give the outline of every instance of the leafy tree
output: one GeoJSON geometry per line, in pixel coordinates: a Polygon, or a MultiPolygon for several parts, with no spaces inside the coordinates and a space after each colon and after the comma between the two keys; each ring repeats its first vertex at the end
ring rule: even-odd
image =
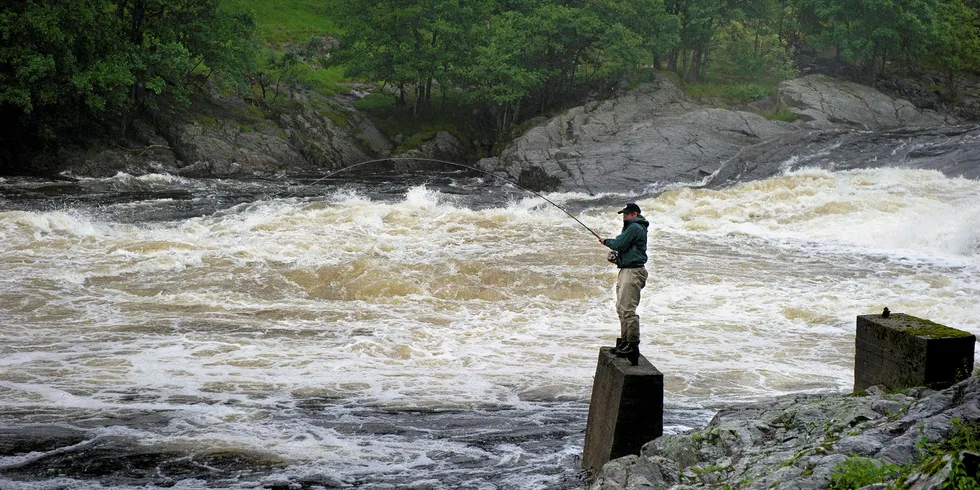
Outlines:
{"type": "Polygon", "coordinates": [[[281,52],[269,51],[263,61],[253,70],[248,72],[248,80],[260,89],[262,100],[274,103],[286,89],[297,88],[303,85],[301,62],[296,52],[292,50],[281,52]]]}
{"type": "Polygon", "coordinates": [[[715,45],[719,31],[729,20],[730,15],[735,13],[734,9],[729,9],[726,0],[668,0],[666,4],[668,12],[676,16],[680,23],[680,44],[669,56],[669,67],[685,76],[689,80],[702,79],[706,76],[710,54],[715,45]]]}
{"type": "Polygon", "coordinates": [[[242,66],[254,57],[254,21],[247,15],[227,13],[220,9],[218,0],[68,0],[57,1],[26,0],[9,3],[0,14],[0,144],[3,150],[0,162],[16,161],[36,151],[54,148],[64,143],[65,138],[93,136],[111,131],[125,136],[131,117],[155,108],[159,96],[185,98],[197,80],[208,79],[241,83],[242,66]]]}
{"type": "Polygon", "coordinates": [[[834,47],[839,60],[854,62],[864,66],[869,80],[873,82],[878,75],[884,73],[887,60],[904,58],[906,66],[911,66],[925,51],[928,46],[932,45],[937,34],[936,11],[938,0],[803,0],[803,9],[812,14],[817,24],[813,39],[817,47],[834,47]]]}
{"type": "Polygon", "coordinates": [[[932,54],[930,62],[941,69],[945,76],[946,97],[954,97],[957,93],[957,76],[980,67],[980,11],[977,7],[968,5],[961,0],[946,0],[939,6],[939,23],[934,45],[929,50],[932,54]]]}

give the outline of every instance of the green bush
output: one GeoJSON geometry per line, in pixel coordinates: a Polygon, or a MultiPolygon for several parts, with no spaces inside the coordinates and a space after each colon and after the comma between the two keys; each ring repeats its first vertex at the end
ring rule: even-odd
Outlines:
{"type": "Polygon", "coordinates": [[[790,122],[796,121],[799,117],[799,115],[789,110],[787,106],[783,104],[779,104],[763,114],[764,118],[771,120],[790,122]]]}
{"type": "Polygon", "coordinates": [[[755,84],[740,84],[727,87],[724,91],[724,97],[740,103],[747,103],[767,97],[771,94],[771,89],[767,87],[755,84]]]}
{"type": "Polygon", "coordinates": [[[898,465],[890,465],[877,462],[868,458],[860,457],[849,457],[837,465],[831,476],[831,483],[829,489],[834,490],[854,490],[870,484],[886,482],[897,478],[903,473],[898,465]]]}

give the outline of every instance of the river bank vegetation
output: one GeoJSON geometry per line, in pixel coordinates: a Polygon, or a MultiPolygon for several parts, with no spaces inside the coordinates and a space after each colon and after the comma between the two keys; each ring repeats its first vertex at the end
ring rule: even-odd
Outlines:
{"type": "Polygon", "coordinates": [[[608,97],[643,80],[650,70],[672,70],[690,94],[747,103],[772,94],[776,84],[805,70],[828,71],[873,85],[890,76],[929,72],[936,74],[928,88],[952,103],[959,99],[958,82],[980,68],[980,0],[677,0],[505,1],[287,0],[273,4],[256,0],[70,0],[56,3],[31,0],[5,5],[0,21],[0,171],[23,171],[34,156],[95,139],[124,140],[138,118],[158,121],[164,108],[218,93],[240,97],[265,111],[298,90],[315,90],[328,95],[346,90],[345,81],[377,83],[379,90],[359,106],[392,134],[452,129],[476,140],[505,141],[532,119],[590,99],[608,97]]]}

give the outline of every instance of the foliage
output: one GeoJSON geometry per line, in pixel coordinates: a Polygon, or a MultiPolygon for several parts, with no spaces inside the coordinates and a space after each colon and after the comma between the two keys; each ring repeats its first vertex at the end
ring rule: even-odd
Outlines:
{"type": "Polygon", "coordinates": [[[517,121],[546,111],[587,90],[609,91],[630,72],[666,53],[675,41],[676,19],[668,15],[661,0],[612,0],[559,2],[546,0],[527,2],[463,2],[455,0],[392,2],[388,0],[335,0],[334,10],[338,23],[347,33],[334,61],[344,66],[349,76],[368,78],[398,87],[398,105],[405,105],[410,98],[414,101],[413,114],[425,114],[431,107],[433,94],[438,87],[460,88],[497,134],[506,132],[517,121]]]}
{"type": "Polygon", "coordinates": [[[939,7],[937,34],[930,49],[931,56],[927,63],[940,69],[945,76],[945,86],[947,97],[954,97],[958,91],[956,77],[980,67],[980,11],[974,6],[969,6],[962,0],[948,0],[941,3],[939,7]]]}
{"type": "Polygon", "coordinates": [[[306,77],[300,60],[295,51],[276,52],[270,50],[262,62],[253,70],[248,70],[247,75],[250,83],[259,88],[262,100],[274,103],[284,91],[310,86],[311,82],[306,77]]]}
{"type": "Polygon", "coordinates": [[[771,120],[787,122],[793,122],[799,119],[799,115],[789,110],[787,106],[783,104],[779,104],[763,114],[764,118],[771,120]]]}
{"type": "Polygon", "coordinates": [[[240,86],[244,83],[242,67],[252,63],[254,46],[254,21],[249,15],[229,13],[221,9],[216,0],[66,0],[58,2],[28,0],[9,4],[0,15],[0,142],[8,160],[16,160],[21,153],[48,147],[59,139],[102,133],[108,130],[124,135],[133,116],[141,112],[155,109],[161,96],[185,101],[187,95],[208,80],[240,86]]]}
{"type": "Polygon", "coordinates": [[[250,12],[255,18],[259,35],[274,47],[304,42],[312,37],[320,37],[325,34],[336,35],[341,34],[333,19],[329,3],[322,0],[281,0],[277,1],[259,0],[222,0],[222,4],[232,11],[250,12]]]}
{"type": "Polygon", "coordinates": [[[862,457],[849,457],[837,465],[831,476],[830,490],[854,490],[867,485],[893,480],[901,474],[900,466],[881,463],[871,459],[862,457]]]}
{"type": "Polygon", "coordinates": [[[746,103],[755,101],[769,96],[772,91],[768,88],[760,85],[752,84],[739,84],[727,87],[725,91],[725,96],[739,103],[746,103]]]}

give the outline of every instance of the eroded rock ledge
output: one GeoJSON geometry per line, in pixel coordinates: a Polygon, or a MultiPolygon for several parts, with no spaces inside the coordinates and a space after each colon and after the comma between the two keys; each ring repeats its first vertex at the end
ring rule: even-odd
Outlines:
{"type": "MultiPolygon", "coordinates": [[[[752,175],[766,177],[783,170],[783,163],[807,151],[814,141],[834,140],[825,145],[833,149],[838,137],[847,133],[887,131],[899,128],[934,128],[960,124],[961,120],[930,110],[917,108],[908,101],[893,98],[869,87],[820,75],[814,75],[784,82],[778,89],[777,101],[800,117],[793,123],[769,120],[753,112],[707,107],[685,97],[665,74],[655,74],[653,81],[612,100],[591,103],[571,109],[527,131],[504,150],[499,157],[481,160],[481,165],[490,170],[504,172],[525,184],[544,189],[583,191],[592,193],[655,190],[667,184],[699,184],[732,160],[743,166],[745,160],[761,155],[765,169],[752,175]]],[[[906,145],[897,141],[887,148],[872,145],[877,154],[859,159],[856,165],[885,165],[888,158],[878,161],[879,154],[886,156],[906,145]]],[[[944,159],[941,155],[926,162],[936,168],[963,162],[956,154],[944,159]]],[[[728,171],[726,177],[750,176],[742,171],[728,171]]],[[[909,165],[908,161],[895,158],[895,164],[909,165]]],[[[840,161],[850,161],[850,155],[843,155],[840,161]]]]}
{"type": "Polygon", "coordinates": [[[980,377],[975,376],[938,393],[921,387],[890,395],[875,387],[859,395],[828,394],[786,396],[719,412],[705,429],[686,434],[663,436],[644,445],[641,455],[619,458],[606,464],[591,485],[591,490],[724,488],[743,489],[827,489],[836,465],[850,456],[867,457],[883,463],[905,465],[916,463],[924,455],[925,445],[939,443],[950,436],[955,418],[970,423],[980,423],[980,377]]]}

